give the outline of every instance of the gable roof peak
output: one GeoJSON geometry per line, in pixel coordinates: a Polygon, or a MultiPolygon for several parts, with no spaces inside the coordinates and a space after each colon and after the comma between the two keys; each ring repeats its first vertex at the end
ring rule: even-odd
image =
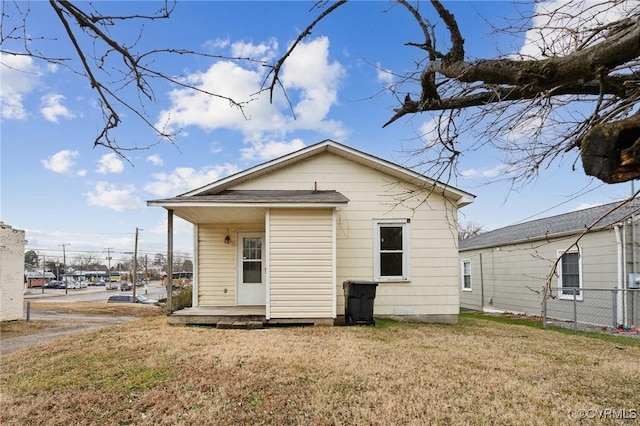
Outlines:
{"type": "Polygon", "coordinates": [[[186,197],[208,195],[213,195],[250,179],[254,179],[295,163],[315,156],[325,152],[329,152],[354,162],[399,178],[399,179],[416,181],[436,188],[446,196],[456,201],[459,207],[469,204],[475,199],[474,195],[449,185],[427,177],[410,169],[372,155],[348,146],[330,139],[326,139],[269,161],[262,163],[209,184],[182,194],[177,197],[186,197]]]}

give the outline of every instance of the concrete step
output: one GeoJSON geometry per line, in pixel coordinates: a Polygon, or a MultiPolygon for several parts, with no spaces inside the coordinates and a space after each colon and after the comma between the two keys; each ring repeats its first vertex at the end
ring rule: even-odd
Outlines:
{"type": "Polygon", "coordinates": [[[223,320],[216,323],[216,328],[221,329],[260,329],[264,328],[264,323],[261,321],[247,321],[227,320],[223,320]]]}

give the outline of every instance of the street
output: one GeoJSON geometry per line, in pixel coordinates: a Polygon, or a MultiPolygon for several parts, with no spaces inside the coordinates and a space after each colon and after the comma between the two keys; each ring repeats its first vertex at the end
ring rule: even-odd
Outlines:
{"type": "MultiPolygon", "coordinates": [[[[46,302],[75,302],[79,301],[90,302],[106,302],[110,295],[118,293],[132,293],[133,290],[123,292],[111,290],[106,290],[104,286],[92,286],[82,289],[70,289],[66,291],[63,289],[33,288],[27,289],[24,295],[25,302],[31,301],[46,302]]],[[[148,286],[148,290],[145,295],[144,285],[136,287],[136,294],[145,296],[152,299],[160,300],[166,298],[166,290],[162,285],[162,281],[151,281],[148,286]]]]}

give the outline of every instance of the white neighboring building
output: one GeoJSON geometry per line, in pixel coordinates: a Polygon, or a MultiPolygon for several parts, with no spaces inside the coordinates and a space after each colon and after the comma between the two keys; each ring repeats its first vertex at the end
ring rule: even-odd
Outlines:
{"type": "Polygon", "coordinates": [[[0,222],[0,321],[6,321],[19,320],[23,318],[24,282],[24,261],[25,231],[14,229],[10,226],[0,222]]]}

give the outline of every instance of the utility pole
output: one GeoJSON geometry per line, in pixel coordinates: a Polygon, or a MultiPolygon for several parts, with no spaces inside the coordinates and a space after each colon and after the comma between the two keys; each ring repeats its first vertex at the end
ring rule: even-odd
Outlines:
{"type": "Polygon", "coordinates": [[[105,289],[111,288],[111,268],[110,263],[112,258],[111,255],[111,250],[114,248],[109,247],[104,249],[107,250],[107,255],[106,260],[108,260],[107,283],[106,281],[105,285],[105,289]],[[107,288],[107,284],[108,282],[108,286],[107,288]]]}
{"type": "MultiPolygon", "coordinates": [[[[69,243],[63,243],[58,245],[63,247],[63,277],[66,273],[66,246],[71,244],[69,243]]],[[[67,289],[68,282],[65,281],[65,294],[68,294],[68,287],[67,289]]]]}
{"type": "Polygon", "coordinates": [[[136,226],[135,237],[135,241],[133,259],[133,298],[134,304],[136,301],[136,296],[137,274],[137,258],[138,242],[138,238],[139,230],[136,226]]]}
{"type": "Polygon", "coordinates": [[[42,292],[43,295],[44,293],[44,285],[45,277],[46,263],[46,259],[45,261],[46,256],[44,254],[42,257],[43,263],[41,288],[42,292]]]}

